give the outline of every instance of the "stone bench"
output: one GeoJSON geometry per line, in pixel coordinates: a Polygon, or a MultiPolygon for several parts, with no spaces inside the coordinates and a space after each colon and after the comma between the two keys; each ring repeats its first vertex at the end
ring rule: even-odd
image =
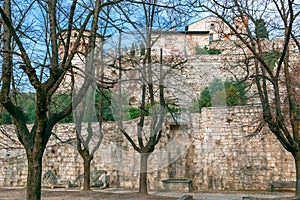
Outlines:
{"type": "Polygon", "coordinates": [[[192,188],[192,181],[191,179],[183,178],[167,178],[169,179],[162,180],[163,189],[167,191],[178,191],[187,192],[191,192],[192,188]]]}
{"type": "Polygon", "coordinates": [[[294,181],[274,181],[273,183],[272,181],[271,188],[271,192],[274,192],[275,190],[275,188],[280,189],[286,189],[290,188],[288,189],[296,188],[296,182],[294,181]]]}

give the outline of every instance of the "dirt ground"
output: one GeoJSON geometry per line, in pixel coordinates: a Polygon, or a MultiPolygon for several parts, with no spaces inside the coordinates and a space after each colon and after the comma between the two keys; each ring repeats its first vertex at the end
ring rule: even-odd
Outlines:
{"type": "MultiPolygon", "coordinates": [[[[143,195],[136,193],[124,193],[120,194],[116,193],[108,193],[104,191],[90,191],[86,192],[77,190],[71,190],[55,189],[49,190],[51,189],[43,189],[42,192],[42,200],[119,200],[117,199],[124,200],[174,200],[179,198],[170,197],[166,197],[150,195],[143,195]]],[[[18,188],[20,189],[13,188],[11,189],[4,188],[0,188],[0,200],[24,200],[26,192],[25,189],[18,188]]]]}
{"type": "MultiPolygon", "coordinates": [[[[130,191],[121,191],[115,190],[117,191],[107,190],[109,191],[101,190],[94,190],[86,192],[82,191],[77,188],[71,189],[58,188],[54,189],[42,189],[42,200],[175,200],[179,198],[173,197],[160,196],[150,195],[143,195],[130,191]]],[[[25,198],[26,190],[23,188],[0,188],[0,200],[24,200],[25,198]]],[[[251,200],[300,200],[300,198],[292,197],[287,198],[251,198],[251,200]]],[[[198,195],[202,195],[199,192],[198,195]]],[[[204,198],[199,198],[202,199],[204,198]]]]}

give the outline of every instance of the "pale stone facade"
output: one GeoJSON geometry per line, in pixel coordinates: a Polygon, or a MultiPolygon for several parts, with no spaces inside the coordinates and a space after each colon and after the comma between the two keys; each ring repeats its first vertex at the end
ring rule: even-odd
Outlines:
{"type": "Polygon", "coordinates": [[[229,27],[225,25],[225,23],[220,19],[216,17],[212,16],[209,16],[207,17],[191,24],[186,27],[186,33],[200,31],[204,32],[208,32],[205,37],[205,39],[198,38],[198,42],[201,46],[204,40],[207,46],[209,43],[207,42],[217,40],[221,40],[230,39],[225,37],[227,36],[225,35],[229,35],[230,31],[229,27]]]}
{"type": "MultiPolygon", "coordinates": [[[[202,48],[207,47],[211,47],[212,43],[219,41],[237,41],[235,36],[227,25],[220,19],[214,16],[209,16],[186,26],[185,31],[173,31],[175,30],[167,31],[155,31],[152,38],[153,44],[152,49],[155,51],[163,50],[163,55],[173,55],[190,56],[196,54],[195,48],[197,47],[202,48]]],[[[233,26],[238,27],[237,32],[241,33],[245,32],[248,21],[242,23],[241,20],[238,16],[237,18],[235,18],[233,26]]],[[[247,18],[244,19],[247,20],[247,18]]]]}

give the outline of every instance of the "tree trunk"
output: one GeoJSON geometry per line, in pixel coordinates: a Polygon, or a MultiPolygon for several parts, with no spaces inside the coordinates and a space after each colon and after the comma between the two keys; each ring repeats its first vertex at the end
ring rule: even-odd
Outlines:
{"type": "Polygon", "coordinates": [[[84,175],[83,186],[83,190],[86,191],[90,190],[91,186],[90,181],[90,164],[93,158],[93,156],[88,155],[84,155],[86,156],[83,156],[84,164],[84,175]]]}
{"type": "Polygon", "coordinates": [[[296,152],[294,156],[295,163],[296,173],[296,188],[295,195],[298,197],[300,197],[300,152],[296,152]]]}
{"type": "Polygon", "coordinates": [[[139,189],[139,193],[146,194],[148,194],[147,187],[147,170],[148,158],[150,154],[148,153],[140,153],[141,157],[140,166],[140,172],[139,189]]]}
{"type": "Polygon", "coordinates": [[[27,189],[26,200],[40,200],[41,198],[41,187],[42,167],[42,153],[34,153],[39,155],[28,155],[27,153],[28,166],[27,185],[27,189]]]}

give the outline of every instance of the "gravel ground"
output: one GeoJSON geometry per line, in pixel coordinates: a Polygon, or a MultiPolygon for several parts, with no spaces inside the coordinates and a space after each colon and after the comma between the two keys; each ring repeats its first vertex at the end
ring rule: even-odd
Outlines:
{"type": "MultiPolygon", "coordinates": [[[[293,199],[293,193],[281,192],[276,192],[272,193],[268,192],[233,192],[215,193],[211,192],[195,193],[184,193],[168,192],[150,191],[147,196],[136,193],[136,191],[123,190],[110,188],[109,189],[101,190],[94,189],[93,191],[85,192],[81,191],[77,188],[67,189],[58,188],[54,189],[42,189],[42,200],[115,200],[116,199],[125,200],[174,200],[187,194],[192,195],[195,200],[247,200],[251,200],[255,199],[259,200],[274,199],[280,200],[279,199],[289,200],[293,199]]],[[[0,200],[25,200],[25,188],[0,188],[0,200]]]]}

